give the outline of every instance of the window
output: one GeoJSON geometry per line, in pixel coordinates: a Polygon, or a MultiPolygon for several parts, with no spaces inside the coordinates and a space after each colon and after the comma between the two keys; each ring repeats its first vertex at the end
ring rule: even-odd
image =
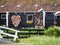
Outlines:
{"type": "Polygon", "coordinates": [[[31,21],[32,19],[32,15],[30,15],[29,17],[28,15],[28,20],[31,21]]]}
{"type": "Polygon", "coordinates": [[[32,24],[33,22],[33,15],[32,14],[28,14],[27,17],[27,22],[25,23],[29,24],[32,24]]]}
{"type": "Polygon", "coordinates": [[[1,14],[1,19],[6,19],[6,14],[1,14]]]}

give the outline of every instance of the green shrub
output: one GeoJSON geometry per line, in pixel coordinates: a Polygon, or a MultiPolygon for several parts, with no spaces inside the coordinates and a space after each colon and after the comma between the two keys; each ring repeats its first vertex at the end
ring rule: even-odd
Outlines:
{"type": "Polygon", "coordinates": [[[52,36],[60,36],[60,29],[58,29],[55,25],[54,27],[50,27],[46,30],[45,31],[45,35],[52,36]]]}

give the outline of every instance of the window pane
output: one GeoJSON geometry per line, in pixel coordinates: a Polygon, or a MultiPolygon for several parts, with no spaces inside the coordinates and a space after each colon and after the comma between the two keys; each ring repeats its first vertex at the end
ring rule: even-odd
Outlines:
{"type": "Polygon", "coordinates": [[[28,16],[28,20],[31,21],[32,19],[32,15],[30,16],[28,16]]]}

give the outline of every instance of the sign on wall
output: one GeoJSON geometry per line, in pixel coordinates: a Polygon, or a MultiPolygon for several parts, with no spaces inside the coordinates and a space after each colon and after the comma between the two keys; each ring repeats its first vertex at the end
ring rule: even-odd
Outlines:
{"type": "Polygon", "coordinates": [[[34,12],[26,12],[28,13],[21,12],[19,13],[9,12],[8,19],[8,27],[18,29],[26,28],[30,27],[34,27],[35,25],[35,20],[34,22],[35,18],[34,12]]]}

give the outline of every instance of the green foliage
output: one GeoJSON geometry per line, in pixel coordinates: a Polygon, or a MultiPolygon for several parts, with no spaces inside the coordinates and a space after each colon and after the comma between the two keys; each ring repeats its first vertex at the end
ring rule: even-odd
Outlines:
{"type": "Polygon", "coordinates": [[[46,30],[45,31],[45,35],[52,36],[60,36],[60,31],[55,25],[54,27],[50,27],[46,30]]]}

